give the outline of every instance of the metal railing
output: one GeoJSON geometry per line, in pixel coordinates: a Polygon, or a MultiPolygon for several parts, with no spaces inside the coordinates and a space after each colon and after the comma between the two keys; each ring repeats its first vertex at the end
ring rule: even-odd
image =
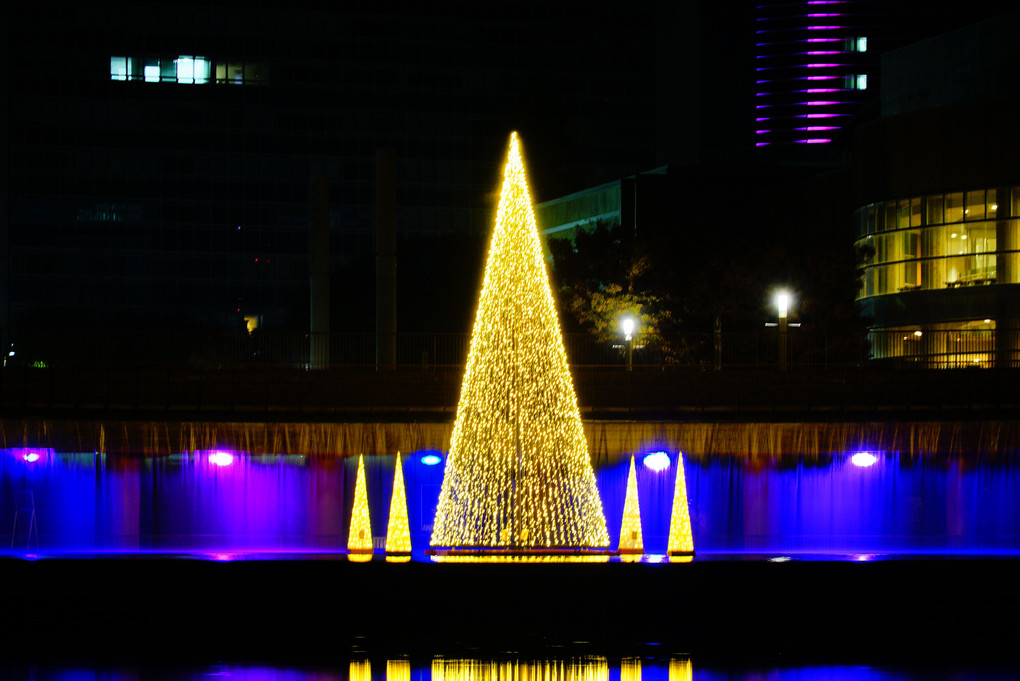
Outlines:
{"type": "MultiPolygon", "coordinates": [[[[22,331],[10,335],[13,341],[3,366],[22,368],[126,367],[212,371],[223,369],[367,369],[376,367],[376,335],[368,333],[335,333],[316,340],[329,349],[327,354],[317,351],[313,365],[311,334],[279,332],[135,331],[22,331]]],[[[1020,367],[1020,333],[1013,331],[930,331],[919,337],[900,331],[876,331],[835,335],[800,327],[787,333],[787,365],[791,370],[862,368],[873,364],[915,368],[1020,367]]],[[[782,343],[776,328],[747,333],[691,333],[635,336],[631,363],[634,370],[670,370],[779,369],[782,343]]],[[[400,333],[394,339],[395,367],[404,370],[461,370],[468,355],[470,333],[400,333]]],[[[627,344],[623,338],[604,342],[589,334],[575,333],[562,336],[569,362],[574,369],[621,370],[627,367],[627,344]]]]}

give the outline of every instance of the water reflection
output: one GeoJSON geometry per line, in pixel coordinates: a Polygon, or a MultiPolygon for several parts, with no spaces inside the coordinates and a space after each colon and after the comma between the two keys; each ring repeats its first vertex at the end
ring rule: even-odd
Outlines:
{"type": "MultiPolygon", "coordinates": [[[[420,663],[404,659],[386,660],[385,667],[376,667],[374,681],[611,681],[693,681],[812,681],[929,681],[951,679],[955,681],[1001,681],[1017,678],[1018,669],[983,667],[977,670],[923,666],[912,667],[900,665],[894,668],[841,665],[802,665],[739,667],[715,667],[698,664],[689,659],[628,658],[614,662],[602,657],[593,656],[575,659],[521,660],[448,659],[440,657],[420,663]]],[[[60,668],[46,667],[23,670],[22,678],[42,678],[64,681],[137,681],[141,679],[170,679],[186,681],[220,677],[244,681],[373,681],[373,667],[368,660],[352,661],[347,668],[307,668],[225,664],[190,670],[160,670],[128,667],[91,669],[86,667],[60,668]]]]}
{"type": "MultiPolygon", "coordinates": [[[[473,659],[446,659],[438,657],[432,661],[431,670],[432,681],[609,681],[609,667],[607,659],[600,657],[564,660],[508,660],[492,661],[473,659]]],[[[621,668],[621,681],[640,681],[640,664],[638,661],[637,676],[624,676],[621,668]]]]}

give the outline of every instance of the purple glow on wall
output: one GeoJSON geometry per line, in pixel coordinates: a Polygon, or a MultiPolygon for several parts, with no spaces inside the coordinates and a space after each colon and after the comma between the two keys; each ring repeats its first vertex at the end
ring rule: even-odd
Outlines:
{"type": "Polygon", "coordinates": [[[840,79],[840,76],[824,75],[818,75],[814,76],[808,76],[800,78],[812,81],[836,80],[840,79]]]}
{"type": "Polygon", "coordinates": [[[846,28],[842,26],[826,25],[828,26],[808,26],[806,30],[837,30],[846,28]]]}
{"type": "Polygon", "coordinates": [[[808,38],[805,42],[812,43],[824,43],[839,42],[842,40],[839,38],[808,38]]]}
{"type": "Polygon", "coordinates": [[[837,92],[841,90],[838,88],[810,88],[805,90],[801,90],[801,92],[805,92],[811,94],[837,92]]]}
{"type": "Polygon", "coordinates": [[[234,461],[234,453],[224,450],[212,450],[207,453],[207,459],[210,464],[220,467],[230,466],[234,461]]]}
{"type": "Polygon", "coordinates": [[[845,116],[849,114],[827,113],[810,113],[798,117],[805,117],[809,119],[820,119],[838,117],[845,116]]]}
{"type": "Polygon", "coordinates": [[[806,65],[809,68],[833,68],[837,67],[846,66],[844,64],[836,63],[811,63],[806,65]]]}
{"type": "Polygon", "coordinates": [[[809,18],[832,17],[837,17],[842,15],[839,13],[810,13],[807,15],[809,18]]]}
{"type": "Polygon", "coordinates": [[[821,144],[830,143],[832,140],[828,138],[811,138],[799,141],[800,143],[811,144],[821,144]]]}
{"type": "Polygon", "coordinates": [[[768,146],[771,144],[767,142],[756,142],[755,146],[758,147],[764,146],[768,146]]]}
{"type": "Polygon", "coordinates": [[[836,130],[840,128],[837,126],[810,126],[806,127],[797,128],[797,130],[802,131],[808,131],[810,132],[817,131],[836,130]]]}
{"type": "Polygon", "coordinates": [[[812,100],[805,103],[809,106],[836,105],[842,103],[834,100],[812,100]]]}
{"type": "Polygon", "coordinates": [[[834,50],[813,50],[805,53],[808,55],[814,56],[819,55],[829,55],[840,54],[842,51],[834,50]]]}

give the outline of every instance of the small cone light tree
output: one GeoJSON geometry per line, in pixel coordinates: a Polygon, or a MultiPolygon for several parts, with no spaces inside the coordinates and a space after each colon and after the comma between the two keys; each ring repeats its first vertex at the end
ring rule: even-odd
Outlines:
{"type": "Polygon", "coordinates": [[[354,503],[351,516],[347,548],[350,560],[361,560],[369,560],[373,551],[371,527],[364,467],[363,456],[359,456],[355,490],[354,503]]]}
{"type": "Polygon", "coordinates": [[[500,198],[472,335],[467,363],[431,539],[432,549],[510,552],[606,550],[609,540],[603,509],[590,460],[526,180],[516,132],[511,137],[500,198]]]}
{"type": "Polygon", "coordinates": [[[678,455],[677,471],[671,518],[667,552],[669,556],[694,555],[694,548],[683,462],[683,456],[682,452],[678,455]]]}
{"type": "Polygon", "coordinates": [[[644,550],[640,515],[640,511],[636,473],[635,460],[632,455],[630,465],[618,550],[619,554],[642,554],[644,550]]]}
{"type": "Polygon", "coordinates": [[[411,548],[405,490],[403,478],[400,452],[397,453],[386,540],[385,548],[386,554],[410,554],[411,548]]]}

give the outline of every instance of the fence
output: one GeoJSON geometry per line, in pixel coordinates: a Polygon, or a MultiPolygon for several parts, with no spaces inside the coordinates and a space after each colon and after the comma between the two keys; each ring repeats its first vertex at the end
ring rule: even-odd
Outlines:
{"type": "MultiPolygon", "coordinates": [[[[245,369],[372,368],[376,366],[376,334],[340,333],[317,338],[314,366],[311,360],[312,339],[309,333],[264,332],[244,333],[173,331],[24,331],[12,334],[13,342],[3,366],[27,368],[122,367],[182,368],[202,370],[245,369]]],[[[1014,331],[928,331],[921,335],[900,331],[872,331],[867,333],[832,335],[803,328],[790,329],[787,338],[787,364],[790,369],[843,369],[878,364],[916,368],[943,368],[1020,366],[1020,351],[1013,346],[1020,335],[1014,331]]],[[[694,333],[635,336],[630,360],[634,370],[695,370],[779,368],[781,345],[778,328],[746,333],[694,333]]],[[[394,340],[397,369],[460,370],[466,361],[470,340],[468,333],[401,333],[394,340]]],[[[625,369],[629,361],[626,340],[601,341],[590,334],[563,334],[564,344],[571,367],[595,370],[625,369]]]]}

